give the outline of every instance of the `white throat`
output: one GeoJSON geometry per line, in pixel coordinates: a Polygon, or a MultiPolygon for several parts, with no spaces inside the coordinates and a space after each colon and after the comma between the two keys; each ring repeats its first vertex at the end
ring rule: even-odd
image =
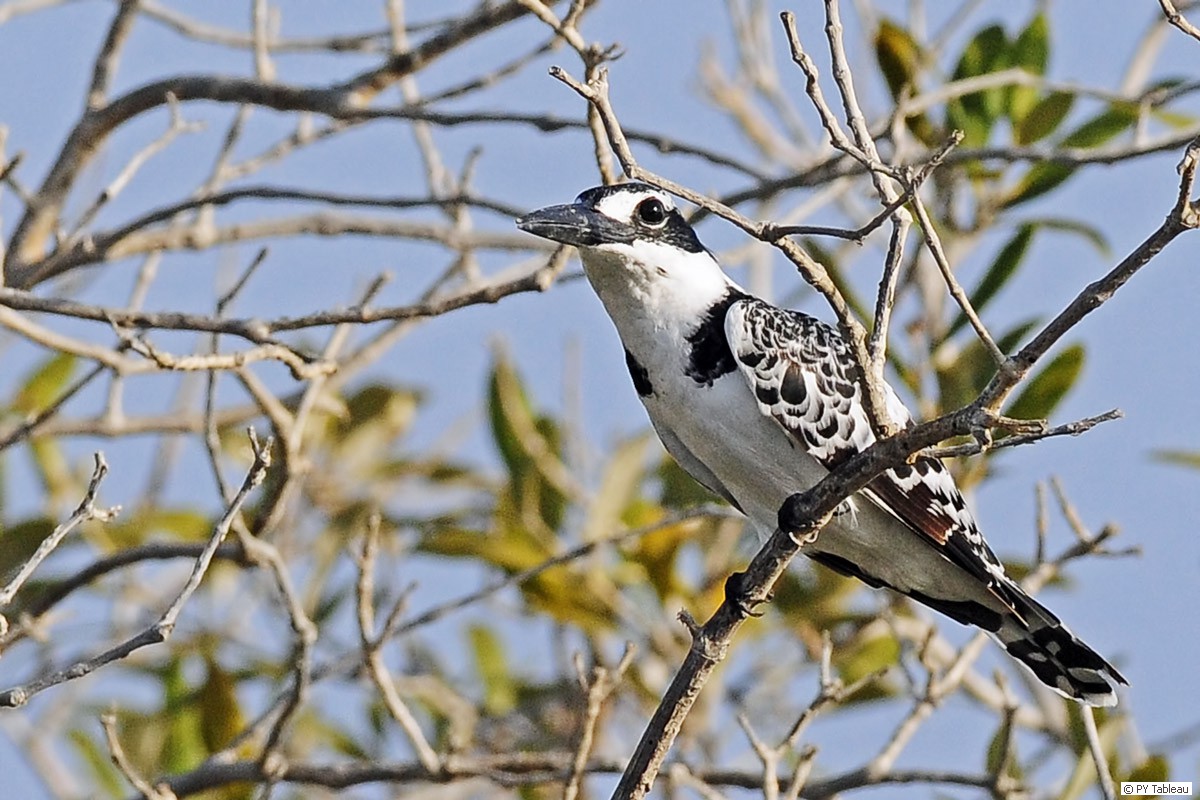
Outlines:
{"type": "Polygon", "coordinates": [[[732,290],[740,289],[727,277],[711,254],[706,251],[691,253],[662,243],[638,241],[631,244],[605,245],[581,249],[581,256],[586,276],[607,310],[627,347],[634,346],[638,338],[683,335],[697,325],[709,309],[732,290]]]}

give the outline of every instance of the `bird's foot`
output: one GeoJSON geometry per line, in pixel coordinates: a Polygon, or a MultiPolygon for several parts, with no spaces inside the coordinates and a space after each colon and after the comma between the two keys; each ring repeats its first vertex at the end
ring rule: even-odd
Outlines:
{"type": "Polygon", "coordinates": [[[765,612],[758,609],[770,600],[773,593],[768,593],[766,597],[762,599],[750,597],[749,587],[745,585],[747,575],[743,570],[729,575],[724,584],[726,601],[733,606],[746,617],[762,617],[765,612]]]}

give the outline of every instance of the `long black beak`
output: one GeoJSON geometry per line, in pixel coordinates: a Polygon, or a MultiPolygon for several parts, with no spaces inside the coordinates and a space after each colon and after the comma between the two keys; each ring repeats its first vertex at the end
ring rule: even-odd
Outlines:
{"type": "Polygon", "coordinates": [[[593,246],[608,243],[632,241],[632,230],[599,213],[577,204],[551,206],[534,211],[516,220],[516,225],[522,230],[546,239],[574,246],[593,246]]]}

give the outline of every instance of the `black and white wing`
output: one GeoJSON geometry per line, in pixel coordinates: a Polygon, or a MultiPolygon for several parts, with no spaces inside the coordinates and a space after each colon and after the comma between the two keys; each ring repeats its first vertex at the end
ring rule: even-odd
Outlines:
{"type": "MultiPolygon", "coordinates": [[[[1028,595],[1005,574],[1003,566],[987,544],[950,473],[939,460],[924,457],[880,474],[860,492],[903,524],[897,528],[923,538],[940,555],[964,571],[1006,611],[998,613],[983,602],[934,597],[927,593],[907,592],[911,597],[962,623],[976,625],[995,635],[1011,654],[1027,665],[1043,682],[1067,696],[1093,704],[1112,705],[1117,699],[1106,677],[1126,684],[1125,679],[1097,653],[1069,632],[1051,612],[1028,595]]],[[[807,315],[777,308],[753,297],[732,304],[725,320],[725,334],[738,369],[748,382],[761,412],[772,418],[826,468],[832,470],[876,441],[862,402],[857,365],[845,341],[834,329],[807,315]]],[[[818,556],[817,560],[875,586],[886,585],[869,567],[818,556]]],[[[897,424],[911,425],[911,416],[890,387],[885,387],[887,409],[897,424]]]]}
{"type": "MultiPolygon", "coordinates": [[[[725,320],[725,332],[738,368],[749,383],[762,413],[774,419],[818,461],[831,470],[875,441],[863,404],[856,364],[844,339],[828,325],[801,313],[780,309],[751,297],[732,306],[725,320]]],[[[984,580],[1002,568],[986,545],[963,498],[945,466],[937,459],[919,458],[911,465],[904,465],[878,476],[862,491],[909,528],[944,549],[948,558],[984,580]]],[[[910,425],[912,417],[892,390],[885,385],[887,409],[897,424],[910,425]]]]}

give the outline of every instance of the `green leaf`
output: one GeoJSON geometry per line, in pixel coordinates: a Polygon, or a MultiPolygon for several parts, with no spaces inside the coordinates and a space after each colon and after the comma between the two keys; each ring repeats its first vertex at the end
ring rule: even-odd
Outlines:
{"type": "Polygon", "coordinates": [[[921,62],[921,47],[908,31],[889,19],[883,19],[876,33],[874,44],[877,61],[893,99],[898,98],[905,87],[916,88],[916,78],[921,62]]]}
{"type": "Polygon", "coordinates": [[[1056,131],[1068,115],[1074,104],[1076,96],[1069,92],[1052,92],[1034,103],[1014,124],[1014,140],[1019,145],[1029,145],[1041,140],[1056,131]]]}
{"type": "MultiPolygon", "coordinates": [[[[1137,120],[1137,107],[1128,103],[1114,103],[1106,110],[1081,125],[1061,140],[1057,147],[1064,149],[1093,149],[1106,143],[1134,125],[1137,120]]],[[[1044,161],[1032,165],[1000,204],[1000,208],[1008,208],[1042,195],[1057,187],[1074,174],[1078,165],[1044,161]]]]}
{"type": "Polygon", "coordinates": [[[33,554],[41,543],[52,533],[56,526],[56,521],[46,518],[33,518],[5,527],[0,533],[0,585],[4,584],[33,554]]]}
{"type": "Polygon", "coordinates": [[[66,734],[73,749],[83,762],[96,788],[102,789],[108,797],[122,797],[127,795],[127,787],[112,763],[111,757],[106,747],[102,748],[97,741],[80,729],[72,729],[66,734]]]}
{"type": "MultiPolygon", "coordinates": [[[[947,103],[946,127],[950,129],[958,128],[964,132],[964,145],[971,147],[983,146],[988,141],[994,122],[1004,111],[1006,93],[1003,86],[965,95],[947,103]]],[[[996,23],[981,29],[967,45],[960,57],[953,75],[954,80],[976,77],[998,71],[1008,66],[1009,44],[1004,28],[996,23]]]]}
{"type": "Polygon", "coordinates": [[[166,733],[160,758],[162,771],[169,773],[181,773],[191,770],[201,763],[208,754],[202,735],[198,710],[192,700],[193,691],[185,678],[182,660],[174,656],[164,670],[162,677],[162,688],[164,695],[163,711],[166,718],[166,733]]]}
{"type": "Polygon", "coordinates": [[[871,319],[873,315],[873,308],[864,304],[854,287],[846,278],[843,270],[835,254],[814,238],[806,237],[801,239],[802,246],[827,272],[832,282],[845,299],[851,309],[859,319],[871,319]]]}
{"type": "Polygon", "coordinates": [[[548,417],[536,417],[519,376],[510,362],[502,356],[497,358],[489,380],[488,409],[494,440],[507,467],[517,509],[524,509],[536,504],[547,527],[552,531],[557,530],[562,523],[566,507],[566,499],[563,493],[546,475],[547,469],[562,468],[560,441],[561,437],[556,423],[548,417]]]}
{"type": "Polygon", "coordinates": [[[209,754],[217,752],[229,745],[245,726],[245,720],[236,693],[236,683],[232,675],[224,670],[212,657],[206,658],[207,678],[196,693],[199,706],[201,736],[209,754]]]}
{"type": "Polygon", "coordinates": [[[475,668],[485,692],[484,703],[485,711],[494,716],[502,715],[514,709],[517,703],[517,688],[505,657],[503,644],[494,631],[482,625],[472,625],[468,630],[468,636],[475,663],[475,668]]]}
{"type": "Polygon", "coordinates": [[[657,473],[661,489],[659,501],[664,507],[674,510],[686,509],[709,502],[721,500],[696,481],[692,476],[682,469],[674,459],[668,456],[659,465],[657,473]]]}
{"type": "Polygon", "coordinates": [[[1000,726],[990,741],[986,752],[985,765],[985,774],[994,775],[1002,768],[1001,760],[1005,753],[1005,749],[1011,737],[1011,746],[1008,753],[1008,760],[1006,772],[1006,776],[1019,780],[1023,777],[1019,764],[1016,751],[1017,742],[1012,736],[1012,720],[1007,715],[1002,721],[1000,726]]]}
{"type": "Polygon", "coordinates": [[[1007,209],[1036,198],[1054,189],[1070,178],[1076,169],[1076,166],[1055,162],[1040,162],[1031,166],[1000,204],[1000,209],[1007,209]]]}
{"type": "MultiPolygon", "coordinates": [[[[1033,224],[1026,223],[1005,243],[970,296],[971,304],[976,312],[980,313],[1013,276],[1025,256],[1032,241],[1036,228],[1033,224]]],[[[968,320],[964,314],[960,312],[947,331],[946,338],[950,337],[967,324],[968,320]]]]}
{"type": "MultiPolygon", "coordinates": [[[[1019,67],[1034,75],[1044,75],[1049,57],[1049,28],[1047,19],[1044,13],[1038,12],[1013,42],[1009,52],[1009,66],[1019,67]]],[[[1009,88],[1007,103],[1008,117],[1015,123],[1021,122],[1036,105],[1038,95],[1037,88],[1030,86],[1014,86],[1009,88]]]]}
{"type": "Polygon", "coordinates": [[[166,534],[173,540],[198,542],[207,540],[212,532],[214,521],[208,516],[196,510],[181,508],[146,508],[137,510],[129,519],[119,518],[116,523],[105,526],[103,531],[110,548],[114,550],[141,544],[161,533],[166,534]]]}
{"type": "MultiPolygon", "coordinates": [[[[849,684],[899,663],[900,646],[895,636],[888,632],[876,634],[869,633],[873,627],[863,629],[849,646],[834,650],[833,664],[843,682],[849,684]]],[[[889,696],[895,692],[885,681],[876,680],[855,695],[852,702],[862,702],[889,696]]]]}
{"type": "Polygon", "coordinates": [[[1111,247],[1106,235],[1097,227],[1078,220],[1050,217],[1041,217],[1034,222],[1028,223],[1051,230],[1076,234],[1094,246],[1100,256],[1107,258],[1111,256],[1111,247]]]}
{"type": "Polygon", "coordinates": [[[20,414],[27,415],[34,414],[52,405],[62,394],[74,371],[76,360],[73,355],[66,353],[58,353],[44,361],[25,381],[13,401],[12,409],[20,414]]]}
{"type": "Polygon", "coordinates": [[[1200,469],[1200,451],[1168,450],[1154,450],[1151,457],[1161,462],[1168,463],[1191,468],[1200,469]]]}
{"type": "Polygon", "coordinates": [[[626,508],[633,500],[643,478],[649,435],[642,434],[618,444],[607,464],[599,488],[595,493],[587,511],[582,530],[583,541],[593,541],[611,535],[618,526],[626,508]]]}
{"type": "Polygon", "coordinates": [[[1160,754],[1153,754],[1119,780],[1126,782],[1164,782],[1170,780],[1170,767],[1167,758],[1160,754]]]}
{"type": "Polygon", "coordinates": [[[1048,418],[1077,380],[1083,369],[1085,351],[1081,345],[1072,345],[1064,350],[1033,378],[1005,413],[1009,416],[1020,419],[1043,419],[1048,418]]]}
{"type": "MultiPolygon", "coordinates": [[[[939,407],[942,412],[959,408],[975,399],[995,373],[996,365],[978,337],[972,336],[952,360],[942,357],[937,358],[936,373],[939,390],[939,407]]],[[[1017,345],[1037,324],[1037,319],[1025,321],[1011,329],[997,339],[997,347],[1006,354],[1011,353],[1017,345]]]]}
{"type": "MultiPolygon", "coordinates": [[[[1088,749],[1080,715],[1093,709],[1081,712],[1078,704],[1065,699],[1069,719],[1068,727],[1077,757],[1076,763],[1065,787],[1059,796],[1060,800],[1076,800],[1082,796],[1086,790],[1097,782],[1097,775],[1095,761],[1088,749]]],[[[1116,744],[1123,724],[1123,718],[1110,718],[1099,709],[1094,709],[1102,752],[1109,763],[1110,773],[1116,773],[1111,762],[1115,757],[1116,744]]]]}
{"type": "Polygon", "coordinates": [[[1081,125],[1061,141],[1060,147],[1088,149],[1101,146],[1133,126],[1138,121],[1138,108],[1132,103],[1114,103],[1106,110],[1081,125]]]}

